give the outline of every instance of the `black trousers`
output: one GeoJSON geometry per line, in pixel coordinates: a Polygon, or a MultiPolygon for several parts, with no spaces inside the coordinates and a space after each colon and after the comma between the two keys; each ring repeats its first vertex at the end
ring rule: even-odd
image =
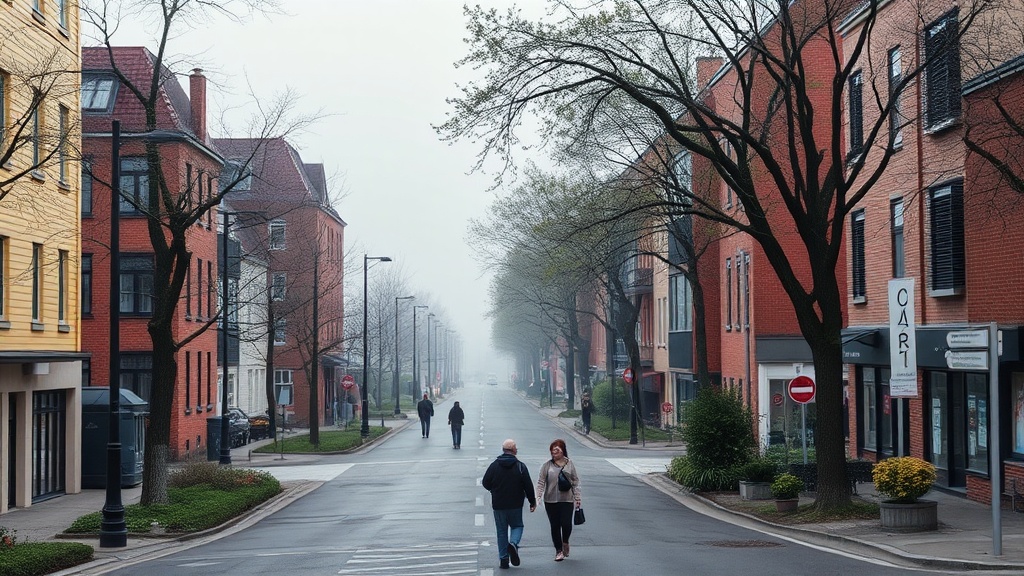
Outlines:
{"type": "Polygon", "coordinates": [[[556,552],[561,551],[563,543],[568,543],[573,527],[573,513],[575,504],[572,502],[559,502],[551,503],[545,502],[544,507],[550,524],[552,541],[556,552]]]}
{"type": "Polygon", "coordinates": [[[420,420],[421,426],[422,435],[425,437],[429,437],[430,427],[430,418],[428,417],[420,420]]]}

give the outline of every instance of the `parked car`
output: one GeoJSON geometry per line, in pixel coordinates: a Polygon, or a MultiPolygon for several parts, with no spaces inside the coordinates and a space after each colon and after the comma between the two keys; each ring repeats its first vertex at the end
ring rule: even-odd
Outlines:
{"type": "Polygon", "coordinates": [[[497,375],[493,373],[489,373],[487,377],[487,384],[495,386],[499,384],[498,383],[497,375]]]}
{"type": "Polygon", "coordinates": [[[236,407],[231,407],[228,410],[231,447],[239,447],[248,444],[250,439],[250,428],[249,417],[240,409],[236,407]]]}
{"type": "Polygon", "coordinates": [[[254,415],[249,417],[249,434],[250,440],[258,440],[270,437],[270,421],[269,416],[265,413],[254,415]]]}

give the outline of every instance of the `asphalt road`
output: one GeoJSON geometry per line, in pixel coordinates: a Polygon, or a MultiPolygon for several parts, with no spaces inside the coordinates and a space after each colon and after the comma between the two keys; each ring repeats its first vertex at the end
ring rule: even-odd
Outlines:
{"type": "Polygon", "coordinates": [[[920,572],[816,549],[729,524],[696,513],[638,479],[646,470],[663,470],[673,453],[601,448],[564,432],[506,387],[470,386],[454,395],[467,413],[461,450],[453,450],[445,418],[452,400],[437,406],[430,439],[423,439],[416,423],[365,453],[327,458],[310,471],[330,479],[320,488],[248,529],[157,559],[128,566],[111,574],[156,576],[285,575],[407,576],[520,574],[653,575],[715,575],[756,574],[760,576],[887,575],[920,572]],[[570,558],[556,564],[543,507],[527,517],[521,550],[522,566],[499,571],[489,496],[479,483],[485,469],[500,452],[501,441],[510,437],[517,441],[520,459],[526,463],[534,480],[552,439],[563,437],[580,474],[587,523],[574,529],[570,558]]]}

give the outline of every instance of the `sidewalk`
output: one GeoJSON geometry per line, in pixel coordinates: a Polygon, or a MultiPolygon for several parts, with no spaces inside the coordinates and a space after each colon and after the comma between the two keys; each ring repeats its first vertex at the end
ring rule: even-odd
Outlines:
{"type": "MultiPolygon", "coordinates": [[[[758,531],[794,541],[842,551],[850,554],[878,559],[901,565],[958,570],[1003,570],[1024,574],[1024,513],[1012,512],[1005,505],[1000,514],[1001,555],[994,556],[992,508],[961,496],[933,489],[925,498],[938,502],[939,529],[931,532],[899,532],[883,529],[877,519],[801,525],[779,525],[729,508],[687,491],[663,474],[647,474],[642,481],[671,496],[682,504],[702,514],[758,531]]],[[[523,398],[559,426],[579,438],[606,448],[626,448],[636,450],[662,450],[679,447],[683,453],[685,448],[678,444],[648,442],[646,447],[622,442],[610,442],[597,434],[583,435],[574,426],[574,419],[557,417],[563,408],[541,408],[533,398],[523,398]]],[[[880,498],[872,484],[858,484],[858,494],[866,500],[878,502],[880,498]]],[[[801,504],[813,503],[813,495],[801,496],[801,504]]]]}

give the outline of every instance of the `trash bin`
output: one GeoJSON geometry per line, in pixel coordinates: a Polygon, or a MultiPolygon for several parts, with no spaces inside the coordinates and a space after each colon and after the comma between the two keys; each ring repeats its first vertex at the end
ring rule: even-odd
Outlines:
{"type": "MultiPolygon", "coordinates": [[[[226,415],[224,416],[212,416],[207,418],[207,461],[216,461],[220,459],[222,418],[230,418],[226,415]]],[[[229,432],[229,438],[226,440],[230,449],[230,429],[229,432]]]]}
{"type": "MultiPolygon", "coordinates": [[[[107,474],[107,451],[109,440],[109,387],[82,387],[82,488],[106,488],[107,474]]],[[[142,482],[146,425],[149,404],[130,390],[120,389],[119,426],[121,449],[121,487],[133,487],[142,482]]]]}

